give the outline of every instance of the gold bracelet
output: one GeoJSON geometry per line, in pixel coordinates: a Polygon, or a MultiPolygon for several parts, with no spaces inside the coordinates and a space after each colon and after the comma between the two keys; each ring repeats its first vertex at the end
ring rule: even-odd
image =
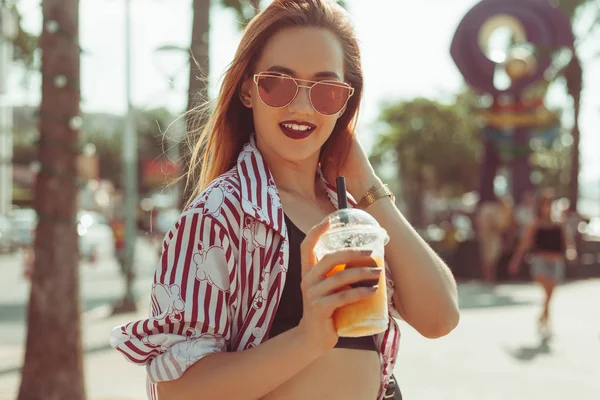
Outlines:
{"type": "Polygon", "coordinates": [[[369,189],[358,203],[356,207],[364,210],[379,199],[388,197],[393,201],[395,201],[395,197],[387,185],[383,184],[376,184],[369,189]]]}

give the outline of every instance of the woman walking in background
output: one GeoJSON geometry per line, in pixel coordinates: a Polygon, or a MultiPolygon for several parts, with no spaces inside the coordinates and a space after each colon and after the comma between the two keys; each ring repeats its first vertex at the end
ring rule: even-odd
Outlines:
{"type": "MultiPolygon", "coordinates": [[[[549,307],[555,287],[564,280],[565,270],[565,255],[567,251],[567,243],[564,222],[559,222],[552,219],[552,213],[553,195],[546,193],[538,198],[537,202],[535,219],[530,223],[520,241],[519,246],[510,263],[509,268],[510,274],[514,276],[519,272],[524,254],[531,252],[531,273],[536,282],[540,284],[544,291],[545,297],[542,312],[538,320],[540,333],[545,337],[551,337],[551,331],[549,321],[549,307]]],[[[573,256],[574,249],[568,248],[569,255],[573,256]]]]}

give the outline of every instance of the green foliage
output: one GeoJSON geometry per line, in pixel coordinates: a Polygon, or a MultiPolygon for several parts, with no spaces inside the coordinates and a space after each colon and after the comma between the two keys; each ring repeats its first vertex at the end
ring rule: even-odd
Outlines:
{"type": "MultiPolygon", "coordinates": [[[[121,182],[122,164],[122,138],[124,121],[122,117],[106,114],[89,114],[84,116],[84,124],[81,137],[81,144],[93,143],[96,148],[100,166],[100,178],[109,180],[116,183],[121,182]]],[[[135,121],[138,138],[138,157],[140,161],[166,157],[166,150],[170,144],[165,136],[170,134],[168,127],[174,117],[165,109],[154,109],[152,110],[140,110],[136,113],[135,121]]],[[[38,154],[38,149],[36,142],[39,136],[36,132],[36,121],[33,115],[34,108],[22,109],[17,108],[15,114],[14,147],[13,159],[15,164],[28,165],[37,160],[38,154]]]]}
{"type": "Polygon", "coordinates": [[[337,0],[337,3],[340,4],[343,8],[347,9],[346,1],[344,0],[337,0]]]}
{"type": "MultiPolygon", "coordinates": [[[[100,124],[100,119],[93,120],[87,119],[87,129],[84,125],[83,143],[93,143],[96,147],[96,152],[99,156],[100,168],[100,178],[120,183],[122,167],[122,154],[121,154],[123,127],[122,123],[111,129],[107,129],[100,124]]],[[[154,109],[145,111],[138,111],[135,116],[136,131],[138,136],[138,160],[143,161],[166,157],[166,150],[169,145],[165,133],[173,117],[166,109],[154,109]]]]}
{"type": "Polygon", "coordinates": [[[536,150],[532,153],[531,158],[532,169],[537,177],[533,183],[539,188],[551,188],[556,192],[558,196],[566,196],[569,190],[568,185],[570,177],[570,154],[572,150],[571,136],[566,133],[563,137],[551,143],[539,143],[534,139],[531,146],[536,150]]]}
{"type": "Polygon", "coordinates": [[[18,0],[7,1],[9,9],[13,12],[16,17],[17,29],[17,34],[13,41],[14,60],[22,64],[28,69],[33,69],[35,57],[34,56],[35,51],[38,47],[38,37],[29,33],[23,29],[21,22],[22,18],[17,7],[18,0]]]}
{"type": "Polygon", "coordinates": [[[248,23],[254,16],[258,10],[258,0],[251,1],[247,0],[220,0],[223,7],[232,9],[235,13],[240,24],[240,28],[244,28],[248,23]]]}
{"type": "Polygon", "coordinates": [[[449,198],[477,189],[479,162],[479,128],[469,114],[476,97],[469,92],[465,92],[456,98],[456,103],[449,105],[423,98],[384,105],[379,119],[385,127],[378,138],[371,157],[374,167],[380,171],[385,167],[394,166],[397,171],[402,197],[407,208],[407,215],[413,226],[420,227],[425,225],[424,206],[426,193],[449,198]]]}
{"type": "Polygon", "coordinates": [[[377,165],[391,152],[395,153],[396,162],[399,169],[399,176],[404,186],[412,186],[419,180],[424,190],[449,194],[459,194],[476,189],[478,177],[478,154],[479,150],[478,129],[473,119],[468,117],[469,108],[467,104],[470,99],[466,94],[457,98],[457,104],[447,105],[423,98],[386,105],[382,111],[380,119],[387,127],[386,131],[379,137],[373,153],[373,159],[377,165]]]}

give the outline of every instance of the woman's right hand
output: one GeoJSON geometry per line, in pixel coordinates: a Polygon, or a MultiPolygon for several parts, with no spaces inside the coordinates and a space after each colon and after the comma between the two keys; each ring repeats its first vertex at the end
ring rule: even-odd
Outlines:
{"type": "Polygon", "coordinates": [[[378,287],[349,287],[349,285],[362,281],[379,279],[382,270],[370,256],[371,251],[351,250],[341,250],[328,254],[317,262],[314,252],[315,245],[321,236],[329,228],[329,223],[325,222],[316,226],[308,233],[301,246],[302,270],[302,278],[301,287],[303,299],[303,316],[298,327],[299,331],[308,344],[323,353],[334,347],[338,340],[338,336],[332,318],[334,311],[338,308],[373,296],[378,287]],[[336,266],[351,263],[355,265],[364,265],[364,267],[354,267],[326,276],[336,266]]]}

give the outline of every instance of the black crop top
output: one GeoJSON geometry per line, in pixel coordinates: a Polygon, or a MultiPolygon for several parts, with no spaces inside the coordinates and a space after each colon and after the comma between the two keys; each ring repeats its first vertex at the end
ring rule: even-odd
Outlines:
{"type": "Polygon", "coordinates": [[[563,232],[561,227],[557,225],[552,225],[554,226],[538,227],[535,234],[533,250],[536,251],[552,252],[563,253],[565,250],[564,245],[563,232]]]}
{"type": "MultiPolygon", "coordinates": [[[[289,217],[285,216],[285,221],[287,226],[289,246],[289,259],[287,276],[280,302],[277,310],[270,330],[269,337],[273,337],[297,326],[302,318],[303,312],[302,294],[300,289],[301,275],[301,262],[300,245],[306,235],[290,221],[289,217]]],[[[373,336],[366,336],[354,338],[340,337],[335,347],[378,351],[373,336]]]]}

